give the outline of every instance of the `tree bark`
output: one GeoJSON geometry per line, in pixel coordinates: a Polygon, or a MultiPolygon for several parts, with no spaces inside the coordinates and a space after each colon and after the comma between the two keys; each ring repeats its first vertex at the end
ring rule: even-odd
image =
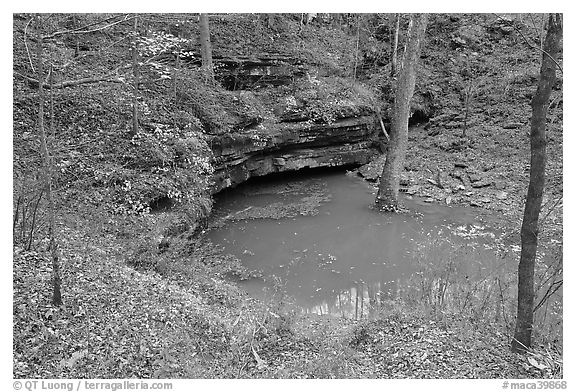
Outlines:
{"type": "Polygon", "coordinates": [[[532,100],[532,112],[530,142],[531,147],[530,178],[521,231],[521,253],[518,268],[518,301],[516,327],[512,345],[513,352],[525,352],[531,345],[534,304],[534,272],[538,238],[538,223],[542,200],[545,181],[546,149],[546,119],[549,101],[552,89],[556,81],[556,68],[558,54],[562,37],[562,22],[560,14],[549,14],[548,29],[544,45],[544,51],[537,90],[532,100]]]}
{"type": "Polygon", "coordinates": [[[420,47],[425,33],[427,22],[427,14],[413,14],[411,22],[412,26],[407,40],[406,51],[401,70],[399,72],[398,80],[394,102],[390,136],[385,163],[381,177],[376,203],[381,210],[396,210],[398,206],[399,178],[404,162],[407,145],[408,133],[408,123],[410,112],[410,102],[414,92],[416,76],[416,67],[420,53],[420,47]]]}
{"type": "MultiPolygon", "coordinates": [[[[38,122],[38,130],[40,138],[42,158],[43,158],[44,184],[48,206],[49,232],[49,241],[51,253],[53,272],[53,290],[52,301],[53,305],[58,306],[62,305],[61,290],[61,283],[59,259],[55,228],[55,211],[52,190],[52,180],[51,161],[47,146],[46,135],[44,124],[44,93],[43,84],[40,82],[38,94],[39,99],[38,122]]],[[[42,29],[42,23],[41,16],[37,15],[37,29],[38,33],[37,48],[37,66],[38,80],[43,80],[43,61],[42,57],[43,53],[43,41],[41,33],[42,29]]]]}
{"type": "Polygon", "coordinates": [[[202,66],[206,74],[206,76],[209,82],[214,82],[213,62],[209,28],[209,21],[208,14],[202,13],[200,15],[200,34],[201,44],[202,66]]]}

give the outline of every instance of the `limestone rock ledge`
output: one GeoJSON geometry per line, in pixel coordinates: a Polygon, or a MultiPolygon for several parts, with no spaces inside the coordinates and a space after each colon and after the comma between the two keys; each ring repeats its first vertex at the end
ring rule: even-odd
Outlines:
{"type": "Polygon", "coordinates": [[[215,172],[212,193],[216,193],[223,189],[235,186],[253,177],[282,172],[295,171],[306,168],[349,166],[366,164],[379,153],[374,120],[370,115],[340,119],[331,124],[312,124],[305,122],[272,124],[268,128],[265,123],[238,133],[214,136],[209,142],[213,151],[215,172]]]}

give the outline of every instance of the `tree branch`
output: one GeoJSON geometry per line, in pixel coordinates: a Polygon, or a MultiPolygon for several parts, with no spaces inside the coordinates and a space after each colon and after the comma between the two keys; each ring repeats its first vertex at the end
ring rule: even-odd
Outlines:
{"type": "Polygon", "coordinates": [[[75,29],[59,32],[58,34],[62,33],[63,34],[69,32],[73,32],[85,29],[89,27],[91,27],[98,24],[107,22],[120,16],[121,15],[114,15],[102,20],[93,22],[86,25],[74,28],[75,29]]]}
{"type": "Polygon", "coordinates": [[[34,68],[30,53],[27,43],[27,29],[30,24],[34,18],[31,18],[26,25],[24,31],[24,43],[28,57],[31,67],[33,73],[36,73],[35,68],[34,68]]]}
{"type": "Polygon", "coordinates": [[[540,226],[542,227],[544,222],[555,208],[563,199],[562,195],[561,197],[558,198],[554,204],[548,211],[544,217],[540,220],[540,226]]]}
{"type": "MultiPolygon", "coordinates": [[[[52,85],[48,83],[42,83],[42,87],[47,89],[56,88],[62,88],[75,86],[85,84],[104,82],[119,83],[123,83],[123,80],[116,78],[112,78],[111,75],[101,76],[103,77],[92,77],[79,79],[77,80],[65,81],[52,85]]],[[[38,86],[39,82],[38,80],[23,74],[14,71],[14,74],[19,76],[27,80],[33,84],[33,85],[38,86]]]]}
{"type": "Polygon", "coordinates": [[[560,281],[556,281],[549,286],[546,292],[542,298],[536,306],[534,307],[533,312],[536,312],[538,309],[540,307],[545,303],[548,298],[558,291],[563,284],[563,280],[558,280],[560,281]]]}
{"type": "Polygon", "coordinates": [[[381,116],[379,112],[377,112],[377,115],[381,129],[387,140],[388,141],[390,141],[390,138],[387,132],[385,127],[381,116]]]}
{"type": "Polygon", "coordinates": [[[43,39],[48,39],[56,37],[56,36],[71,33],[75,33],[79,31],[98,24],[107,22],[117,17],[118,17],[118,15],[114,15],[101,21],[96,21],[83,26],[78,27],[70,30],[67,30],[55,32],[50,35],[44,36],[43,39]]]}
{"type": "Polygon", "coordinates": [[[81,34],[97,32],[130,20],[134,18],[135,16],[130,17],[126,14],[122,20],[94,29],[90,30],[81,30],[93,25],[107,21],[116,17],[116,16],[107,19],[103,21],[96,22],[90,25],[85,26],[75,29],[71,30],[61,31],[55,32],[49,35],[42,36],[42,40],[52,39],[60,35],[69,34],[81,34]]]}

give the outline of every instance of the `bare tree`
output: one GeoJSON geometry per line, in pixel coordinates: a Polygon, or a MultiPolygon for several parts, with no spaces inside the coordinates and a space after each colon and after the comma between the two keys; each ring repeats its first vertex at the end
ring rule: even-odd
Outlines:
{"type": "Polygon", "coordinates": [[[530,142],[531,147],[530,178],[521,231],[521,253],[518,268],[518,299],[517,316],[515,332],[512,342],[512,350],[516,352],[522,352],[531,347],[534,307],[534,273],[538,239],[538,224],[543,194],[545,179],[546,151],[546,118],[551,92],[556,80],[556,71],[558,54],[562,37],[562,19],[561,14],[550,14],[548,20],[548,27],[544,44],[540,76],[536,93],[532,100],[532,112],[530,142]]]}
{"type": "Polygon", "coordinates": [[[420,53],[420,47],[425,33],[427,22],[427,14],[415,14],[411,16],[405,53],[401,69],[399,73],[394,102],[390,136],[385,163],[381,177],[376,202],[379,208],[383,210],[396,210],[398,206],[399,180],[400,171],[403,166],[407,147],[408,131],[408,123],[410,112],[410,102],[414,92],[416,76],[416,67],[420,53]]]}
{"type": "MultiPolygon", "coordinates": [[[[55,211],[52,188],[52,165],[46,139],[47,140],[44,123],[44,92],[43,83],[39,83],[38,92],[39,103],[38,106],[38,117],[37,126],[40,139],[43,164],[44,184],[48,209],[49,231],[49,244],[51,253],[53,272],[53,292],[52,301],[53,305],[58,306],[62,305],[60,268],[58,250],[58,246],[56,238],[55,215],[55,211]]],[[[37,77],[39,81],[44,80],[43,69],[43,57],[42,20],[40,15],[36,15],[37,31],[37,77]]]]}
{"type": "Polygon", "coordinates": [[[202,65],[209,81],[213,83],[214,77],[213,64],[211,44],[210,38],[209,23],[209,19],[208,14],[202,13],[200,15],[200,35],[201,43],[202,65]]]}

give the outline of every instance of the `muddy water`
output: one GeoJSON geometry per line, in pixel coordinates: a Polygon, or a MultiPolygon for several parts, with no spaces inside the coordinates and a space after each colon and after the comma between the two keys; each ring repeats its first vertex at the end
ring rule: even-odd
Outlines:
{"type": "Polygon", "coordinates": [[[283,292],[308,312],[323,313],[334,313],[355,317],[366,315],[371,306],[386,299],[395,297],[415,283],[423,274],[448,273],[471,279],[494,267],[498,260],[491,248],[494,236],[474,210],[434,205],[406,197],[402,203],[411,211],[406,214],[383,214],[371,209],[375,195],[375,188],[359,178],[341,172],[325,174],[313,174],[306,177],[282,179],[256,184],[248,184],[221,194],[216,202],[216,219],[208,235],[211,240],[239,258],[257,276],[239,283],[253,295],[263,298],[279,292],[283,292]]]}

